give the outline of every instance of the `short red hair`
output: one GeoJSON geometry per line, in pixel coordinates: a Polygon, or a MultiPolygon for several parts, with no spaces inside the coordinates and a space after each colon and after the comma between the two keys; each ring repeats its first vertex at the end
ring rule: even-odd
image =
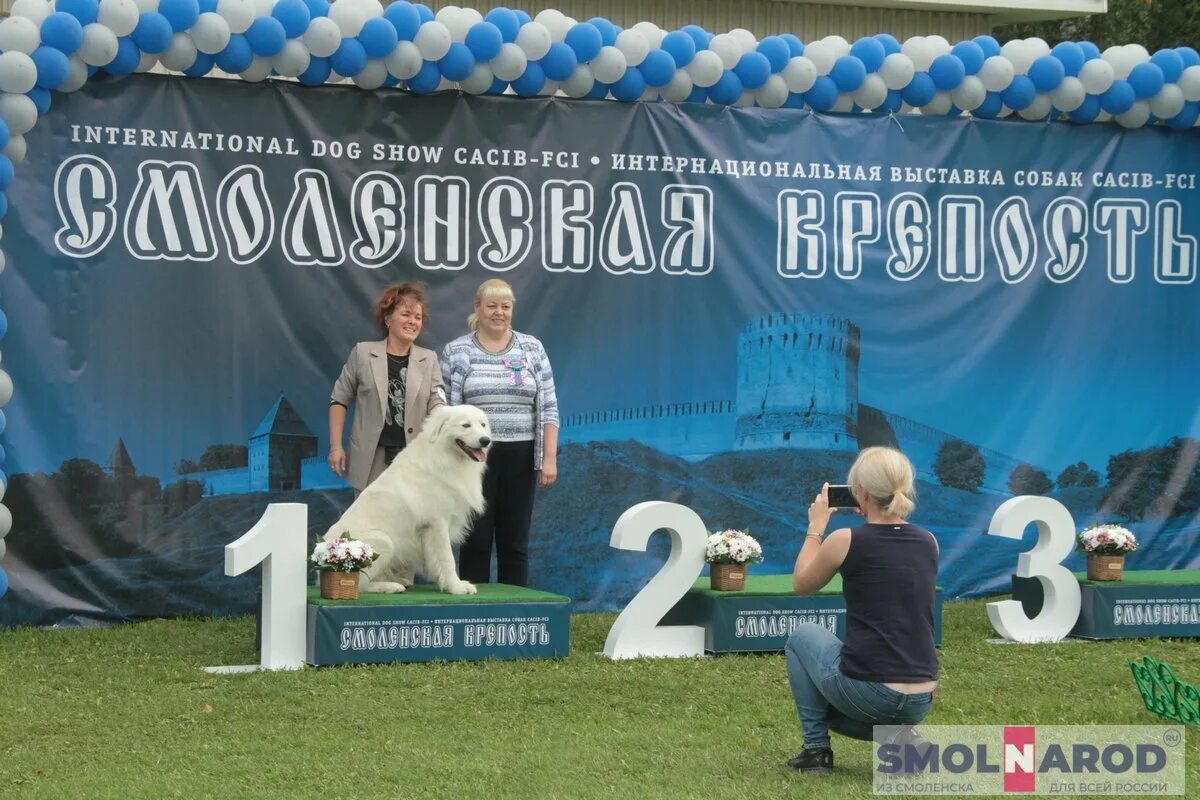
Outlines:
{"type": "Polygon", "coordinates": [[[386,336],[387,330],[386,320],[398,304],[406,300],[414,302],[420,306],[423,317],[428,317],[428,312],[425,291],[426,287],[424,283],[412,281],[387,286],[381,292],[375,302],[373,312],[374,321],[386,336]]]}

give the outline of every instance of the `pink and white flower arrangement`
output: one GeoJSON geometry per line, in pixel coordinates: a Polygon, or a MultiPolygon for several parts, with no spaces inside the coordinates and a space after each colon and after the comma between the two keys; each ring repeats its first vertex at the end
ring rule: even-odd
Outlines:
{"type": "Polygon", "coordinates": [[[1097,525],[1086,529],[1080,533],[1078,539],[1080,549],[1089,554],[1113,556],[1124,556],[1137,550],[1138,545],[1135,535],[1126,528],[1116,525],[1097,525]]]}
{"type": "Polygon", "coordinates": [[[330,540],[317,542],[310,559],[316,569],[324,571],[349,572],[359,571],[368,567],[380,557],[367,542],[343,538],[335,538],[330,540]]]}
{"type": "Polygon", "coordinates": [[[745,531],[735,530],[725,530],[709,535],[707,542],[705,559],[708,564],[736,564],[759,563],[764,559],[761,547],[757,541],[745,531]]]}

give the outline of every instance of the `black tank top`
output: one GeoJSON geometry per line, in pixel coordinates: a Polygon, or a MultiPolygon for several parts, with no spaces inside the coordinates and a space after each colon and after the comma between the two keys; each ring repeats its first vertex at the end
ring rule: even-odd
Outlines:
{"type": "Polygon", "coordinates": [[[840,570],[847,609],[847,631],[841,654],[841,672],[849,677],[863,681],[917,683],[936,679],[938,674],[937,652],[934,643],[934,615],[938,554],[935,539],[930,532],[909,523],[895,524],[866,523],[852,529],[850,546],[840,570]]]}

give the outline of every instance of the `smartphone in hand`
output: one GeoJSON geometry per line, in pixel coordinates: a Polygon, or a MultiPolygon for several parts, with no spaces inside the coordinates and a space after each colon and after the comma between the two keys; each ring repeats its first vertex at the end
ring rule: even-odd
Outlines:
{"type": "Polygon", "coordinates": [[[828,503],[831,508],[836,508],[851,509],[858,508],[858,503],[850,485],[836,485],[830,484],[828,490],[828,503]]]}

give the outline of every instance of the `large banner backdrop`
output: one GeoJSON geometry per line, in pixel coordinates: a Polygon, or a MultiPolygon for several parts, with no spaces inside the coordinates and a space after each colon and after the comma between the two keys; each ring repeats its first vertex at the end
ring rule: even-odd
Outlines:
{"type": "Polygon", "coordinates": [[[544,340],[554,366],[563,420],[559,483],[538,495],[532,538],[532,584],[574,598],[578,610],[612,609],[626,602],[661,565],[664,542],[650,555],[611,550],[608,539],[617,516],[636,502],[661,498],[692,506],[711,529],[748,528],[768,554],[758,572],[789,572],[804,530],[806,507],[823,481],[840,482],[860,446],[898,444],[919,468],[917,521],[939,535],[946,597],[1004,591],[1024,544],[985,535],[993,511],[1012,494],[1050,494],[1069,506],[1078,524],[1129,519],[1143,543],[1128,569],[1196,567],[1200,499],[1200,287],[1196,284],[1200,154],[1198,134],[986,120],[814,114],[798,111],[440,95],[138,76],[64,95],[29,138],[29,157],[10,192],[3,291],[10,332],[4,360],[17,388],[4,435],[13,529],[3,563],[13,588],[0,605],[0,624],[69,624],[164,615],[245,613],[256,605],[255,577],[224,578],[222,547],[250,528],[271,501],[307,502],[313,537],[329,526],[353,495],[326,467],[328,392],[354,342],[376,338],[369,305],[381,286],[415,278],[429,283],[431,303],[422,343],[436,350],[463,331],[477,284],[498,275],[516,288],[516,327],[544,340]]]}

